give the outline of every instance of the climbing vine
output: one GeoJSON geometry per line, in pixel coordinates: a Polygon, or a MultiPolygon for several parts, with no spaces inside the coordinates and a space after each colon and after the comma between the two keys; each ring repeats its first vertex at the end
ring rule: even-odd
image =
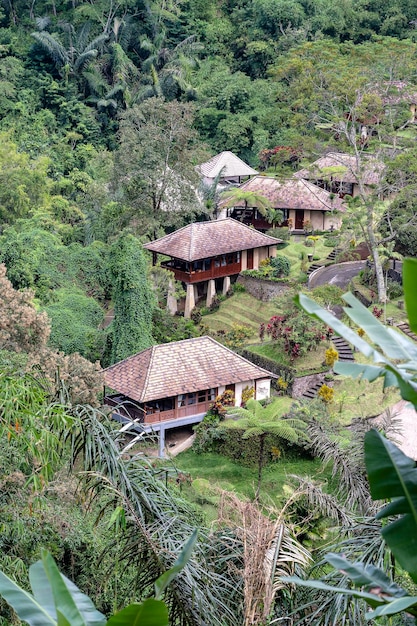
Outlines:
{"type": "Polygon", "coordinates": [[[147,266],[140,242],[133,235],[123,235],[112,245],[111,270],[113,281],[114,318],[112,332],[112,348],[111,359],[113,363],[121,360],[154,344],[151,332],[152,328],[152,317],[155,304],[153,294],[147,279],[147,266]]]}

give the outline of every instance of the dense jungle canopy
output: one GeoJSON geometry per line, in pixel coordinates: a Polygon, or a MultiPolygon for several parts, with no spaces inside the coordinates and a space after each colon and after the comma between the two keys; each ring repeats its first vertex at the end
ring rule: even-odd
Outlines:
{"type": "MultiPolygon", "coordinates": [[[[28,565],[38,558],[40,544],[49,547],[61,569],[78,583],[107,615],[132,599],[152,593],[152,583],[168,566],[195,526],[202,528],[194,560],[169,593],[172,624],[207,625],[265,623],[244,621],[242,569],[245,565],[244,538],[236,532],[236,511],[269,537],[277,522],[253,505],[247,507],[229,494],[223,504],[224,519],[214,532],[209,529],[201,509],[183,499],[180,474],[159,469],[121,456],[121,440],[98,410],[101,368],[155,343],[192,337],[201,332],[192,321],[170,316],[165,308],[169,283],[166,271],[153,267],[141,244],[194,221],[211,219],[215,213],[215,190],[201,187],[196,167],[220,151],[231,150],[256,169],[287,177],[328,151],[375,155],[387,165],[384,185],[396,196],[389,213],[383,204],[375,211],[368,201],[348,207],[402,253],[417,255],[416,216],[415,121],[411,109],[417,102],[417,16],[415,4],[401,0],[222,0],[0,0],[0,392],[0,567],[25,586],[28,565]],[[74,475],[84,469],[81,488],[74,475]],[[361,138],[361,126],[369,128],[365,142],[361,138]]],[[[314,533],[325,521],[351,528],[355,514],[371,515],[363,463],[340,449],[340,465],[355,476],[366,501],[353,506],[352,517],[328,495],[307,493],[316,507],[316,496],[328,513],[314,518],[314,533]]],[[[289,594],[273,614],[283,619],[294,607],[289,594]]],[[[0,626],[15,622],[7,606],[0,602],[0,626]]],[[[379,525],[366,526],[370,543],[379,547],[379,525]]],[[[334,461],[336,446],[331,436],[324,442],[334,461]]],[[[321,458],[313,441],[307,454],[321,458]]],[[[309,506],[297,504],[299,521],[309,506]]],[[[326,437],[316,423],[317,439],[326,437]]],[[[389,561],[380,549],[380,562],[389,561]]]]}

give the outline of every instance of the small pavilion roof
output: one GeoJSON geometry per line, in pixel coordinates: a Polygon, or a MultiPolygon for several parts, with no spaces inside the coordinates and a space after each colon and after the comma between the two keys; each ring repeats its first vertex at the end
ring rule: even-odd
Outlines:
{"type": "MultiPolygon", "coordinates": [[[[343,153],[329,153],[312,163],[310,167],[301,170],[295,173],[295,177],[308,180],[329,179],[331,175],[332,180],[340,182],[353,183],[357,183],[357,164],[355,156],[343,153]],[[339,168],[339,172],[335,169],[333,174],[327,168],[339,168]]],[[[363,160],[364,169],[363,174],[364,183],[369,185],[378,183],[382,172],[383,164],[372,157],[363,160]]]]}
{"type": "MultiPolygon", "coordinates": [[[[281,181],[274,177],[262,176],[258,175],[242,184],[239,188],[244,191],[257,192],[267,198],[275,209],[298,209],[328,211],[333,210],[344,210],[344,205],[342,200],[336,196],[332,198],[329,192],[313,184],[306,180],[295,178],[288,179],[281,181]]],[[[230,202],[230,198],[219,203],[220,208],[230,202]]],[[[244,200],[239,200],[234,206],[245,206],[244,200]]]]}
{"type": "Polygon", "coordinates": [[[223,254],[279,244],[281,240],[259,232],[232,218],[204,222],[195,222],[154,241],[143,245],[146,249],[178,259],[189,261],[193,261],[216,256],[223,254]]]}
{"type": "Polygon", "coordinates": [[[208,336],[204,336],[185,340],[152,346],[104,370],[105,385],[137,402],[146,402],[236,383],[267,378],[277,378],[274,374],[253,364],[208,336]]]}
{"type": "Polygon", "coordinates": [[[225,151],[216,155],[206,162],[199,166],[200,173],[207,178],[214,178],[221,172],[221,177],[223,178],[240,176],[240,177],[256,175],[258,172],[248,165],[231,151],[225,151]]]}

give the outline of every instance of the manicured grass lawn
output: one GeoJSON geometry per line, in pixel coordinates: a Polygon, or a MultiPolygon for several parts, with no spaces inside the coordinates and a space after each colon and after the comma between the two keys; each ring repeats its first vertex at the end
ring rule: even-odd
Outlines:
{"type": "Polygon", "coordinates": [[[303,356],[291,362],[290,357],[283,351],[282,344],[278,341],[266,341],[262,344],[247,346],[253,352],[269,358],[283,365],[290,366],[297,370],[298,377],[313,372],[327,371],[328,367],[322,366],[325,359],[325,351],[331,346],[331,342],[327,341],[323,341],[316,350],[312,350],[303,356]]]}
{"type": "MultiPolygon", "coordinates": [[[[196,500],[201,504],[211,502],[215,509],[216,499],[209,485],[233,492],[240,496],[253,499],[257,483],[257,469],[245,467],[227,458],[216,453],[208,453],[196,454],[191,449],[182,453],[175,458],[175,464],[178,469],[191,475],[192,480],[199,479],[207,480],[206,484],[198,482],[195,489],[188,489],[186,495],[196,500]]],[[[281,457],[282,458],[264,468],[260,500],[265,504],[272,503],[278,507],[282,506],[292,491],[290,475],[310,476],[325,482],[329,475],[323,469],[322,463],[318,460],[298,459],[281,457]]]]}
{"type": "MultiPolygon", "coordinates": [[[[297,278],[302,270],[302,264],[301,257],[302,253],[314,255],[314,262],[324,262],[325,260],[332,250],[332,248],[324,246],[325,239],[321,236],[315,245],[315,248],[305,246],[303,241],[298,242],[292,237],[288,245],[281,250],[276,251],[278,255],[286,256],[289,260],[291,264],[290,278],[297,278]]],[[[307,263],[308,267],[311,263],[307,263]]]]}

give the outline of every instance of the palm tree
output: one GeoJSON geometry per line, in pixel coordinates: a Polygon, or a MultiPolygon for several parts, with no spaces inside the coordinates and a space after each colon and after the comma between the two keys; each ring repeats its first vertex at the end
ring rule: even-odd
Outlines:
{"type": "MultiPolygon", "coordinates": [[[[249,208],[257,208],[260,213],[264,216],[266,216],[268,211],[272,208],[270,201],[262,194],[256,191],[251,191],[238,187],[223,192],[221,195],[221,203],[223,207],[235,207],[243,205],[245,210],[249,208]]],[[[244,212],[241,216],[243,221],[244,212]]]]}
{"type": "Polygon", "coordinates": [[[273,229],[284,221],[284,215],[282,210],[278,209],[270,208],[267,212],[266,218],[267,217],[267,222],[271,223],[273,229]]]}
{"type": "Polygon", "coordinates": [[[292,443],[296,443],[300,437],[305,436],[306,426],[305,422],[298,418],[283,416],[280,398],[265,407],[258,400],[250,399],[247,403],[246,408],[231,407],[227,413],[238,416],[238,420],[229,420],[225,423],[225,427],[245,430],[244,431],[241,439],[248,439],[254,437],[258,438],[259,442],[258,471],[257,489],[255,495],[255,502],[259,499],[260,490],[262,478],[262,470],[265,460],[265,440],[268,434],[272,434],[277,436],[284,440],[292,443]]]}
{"type": "Polygon", "coordinates": [[[142,68],[145,75],[144,84],[136,96],[136,101],[140,101],[150,97],[164,97],[169,101],[183,93],[191,95],[196,93],[191,84],[191,71],[196,67],[198,54],[202,49],[202,45],[197,41],[194,35],[187,37],[173,48],[169,48],[166,43],[166,32],[162,29],[152,39],[147,37],[143,38],[140,44],[141,49],[147,53],[147,58],[143,61],[142,68]]]}
{"type": "Polygon", "coordinates": [[[76,76],[81,74],[87,67],[99,54],[108,38],[107,34],[103,33],[89,42],[89,37],[91,27],[90,23],[86,23],[76,32],[73,26],[68,23],[62,23],[59,25],[61,29],[65,34],[66,43],[64,44],[60,39],[57,34],[52,34],[44,30],[47,24],[44,20],[38,21],[39,31],[31,34],[40,45],[46,54],[51,58],[54,63],[56,68],[62,77],[68,80],[69,76],[76,76]]]}

